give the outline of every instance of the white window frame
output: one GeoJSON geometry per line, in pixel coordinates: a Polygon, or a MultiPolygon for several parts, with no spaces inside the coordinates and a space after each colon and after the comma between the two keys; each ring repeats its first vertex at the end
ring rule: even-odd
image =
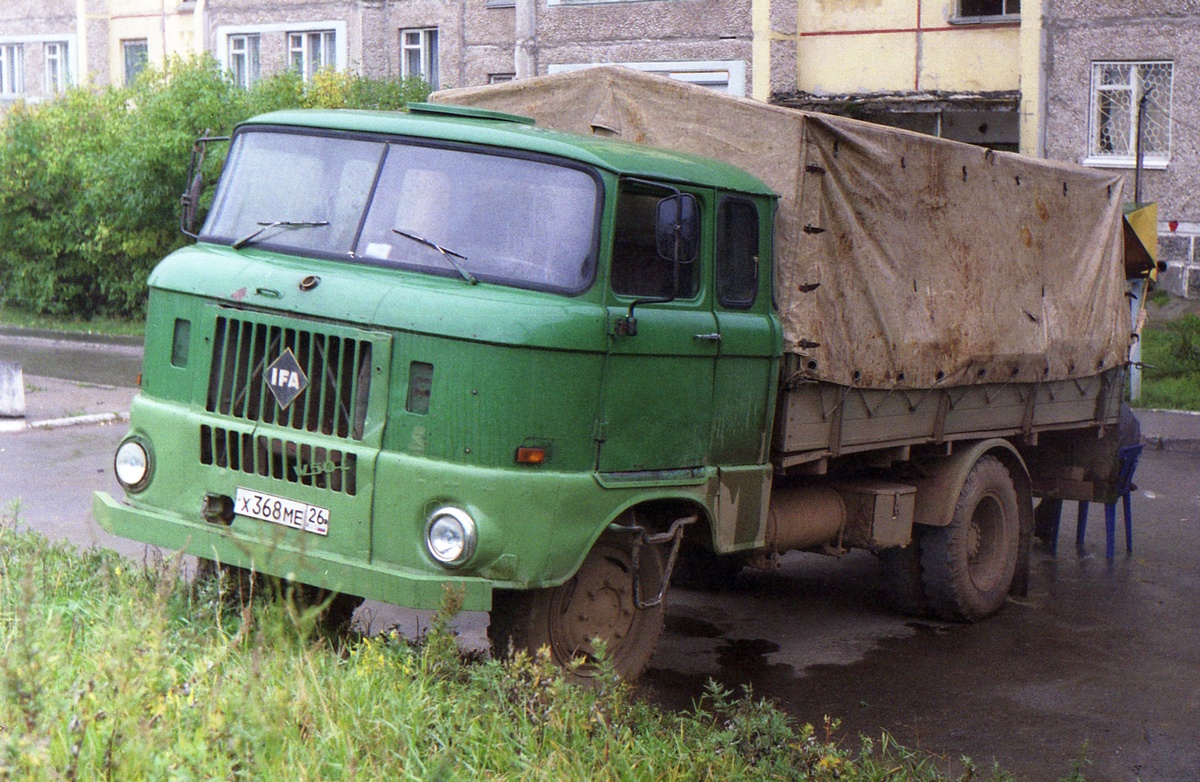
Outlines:
{"type": "Polygon", "coordinates": [[[548,69],[549,74],[580,70],[607,64],[615,64],[641,71],[660,74],[677,80],[709,87],[734,96],[745,97],[747,64],[745,60],[722,60],[718,61],[685,61],[639,62],[564,64],[549,64],[548,69]]]}
{"type": "Polygon", "coordinates": [[[285,53],[285,59],[280,70],[291,68],[290,45],[291,34],[332,31],[335,37],[334,46],[335,61],[332,65],[333,69],[341,70],[346,68],[348,63],[347,22],[340,20],[324,20],[311,22],[288,22],[264,24],[234,25],[221,25],[216,28],[216,57],[225,69],[230,69],[230,37],[242,35],[258,35],[261,43],[265,36],[282,34],[282,46],[285,53]]]}
{"type": "Polygon", "coordinates": [[[0,42],[0,98],[13,99],[24,95],[25,91],[24,78],[24,43],[18,42],[0,42]]]}
{"type": "Polygon", "coordinates": [[[329,67],[338,69],[337,44],[338,37],[336,31],[331,29],[318,29],[320,30],[289,31],[287,36],[288,60],[288,67],[299,72],[305,82],[312,79],[320,69],[329,67]],[[333,62],[328,62],[332,56],[333,62]]]}
{"type": "Polygon", "coordinates": [[[1171,90],[1164,107],[1166,116],[1166,151],[1143,152],[1143,168],[1161,170],[1168,166],[1171,153],[1171,123],[1174,71],[1174,62],[1167,60],[1126,61],[1106,60],[1091,62],[1091,79],[1088,122],[1087,155],[1083,162],[1087,166],[1102,168],[1135,168],[1137,163],[1136,157],[1138,106],[1141,93],[1142,69],[1154,66],[1169,66],[1171,90]],[[1098,130],[1098,101],[1102,91],[1111,97],[1125,95],[1128,100],[1127,109],[1130,125],[1128,129],[1129,148],[1121,151],[1107,152],[1094,148],[1098,130]],[[1131,81],[1124,85],[1100,85],[1100,75],[1104,66],[1130,66],[1131,81]]]}
{"type": "Polygon", "coordinates": [[[66,40],[44,41],[44,90],[47,95],[52,95],[64,92],[73,82],[73,77],[70,65],[70,45],[66,40]]]}
{"type": "MultiPolygon", "coordinates": [[[[67,72],[73,80],[74,74],[79,73],[78,66],[77,36],[72,33],[46,34],[11,36],[0,36],[0,46],[20,46],[26,55],[31,51],[30,44],[43,45],[49,43],[56,43],[66,46],[65,57],[67,72]]],[[[11,100],[17,97],[30,102],[37,102],[43,97],[37,92],[38,86],[32,84],[33,92],[30,92],[31,85],[25,80],[26,71],[24,59],[22,57],[21,70],[22,92],[17,94],[0,92],[0,100],[11,100]]]]}
{"type": "Polygon", "coordinates": [[[261,79],[261,42],[260,35],[255,33],[242,33],[228,36],[228,64],[227,68],[235,85],[248,90],[252,86],[261,79]]]}
{"type": "Polygon", "coordinates": [[[403,77],[421,77],[436,91],[439,87],[439,72],[440,38],[437,27],[423,27],[419,28],[399,28],[400,72],[403,77]],[[413,69],[411,56],[414,52],[418,67],[413,69]],[[417,37],[415,43],[410,43],[409,39],[413,36],[417,37]]]}

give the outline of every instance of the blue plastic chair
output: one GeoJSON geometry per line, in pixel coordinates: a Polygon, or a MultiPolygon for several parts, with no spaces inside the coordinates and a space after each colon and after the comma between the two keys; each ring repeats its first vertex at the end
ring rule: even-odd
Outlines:
{"type": "MultiPolygon", "coordinates": [[[[1131,492],[1134,488],[1132,480],[1144,446],[1140,444],[1121,448],[1118,453],[1119,463],[1117,482],[1118,499],[1123,502],[1127,556],[1132,554],[1132,537],[1131,492]]],[[[1105,504],[1106,538],[1106,558],[1114,559],[1115,541],[1116,502],[1105,504]]],[[[1080,501],[1078,507],[1078,517],[1076,541],[1077,547],[1083,547],[1085,535],[1089,503],[1080,501]]]]}

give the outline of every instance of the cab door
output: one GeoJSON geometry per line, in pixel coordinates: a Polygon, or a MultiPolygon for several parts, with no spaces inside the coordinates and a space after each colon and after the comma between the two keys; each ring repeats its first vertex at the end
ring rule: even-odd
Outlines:
{"type": "Polygon", "coordinates": [[[707,273],[712,241],[708,218],[714,196],[708,191],[680,188],[697,199],[700,220],[699,249],[693,261],[680,264],[676,283],[674,261],[658,252],[656,233],[658,205],[675,188],[650,186],[646,183],[624,181],[618,191],[607,295],[610,337],[603,380],[601,413],[596,435],[599,446],[598,470],[603,473],[657,472],[706,466],[712,433],[711,422],[715,367],[720,341],[707,273]],[[632,306],[635,329],[624,328],[632,306]]]}

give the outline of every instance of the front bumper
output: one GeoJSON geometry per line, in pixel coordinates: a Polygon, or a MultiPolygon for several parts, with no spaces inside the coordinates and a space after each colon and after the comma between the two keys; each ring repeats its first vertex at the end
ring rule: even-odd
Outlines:
{"type": "Polygon", "coordinates": [[[93,513],[101,527],[113,534],[142,541],[160,547],[255,570],[273,576],[416,609],[437,609],[442,604],[447,588],[462,592],[462,610],[486,611],[491,609],[492,584],[488,579],[422,573],[381,563],[345,558],[335,554],[299,549],[279,539],[268,543],[238,534],[228,527],[176,517],[160,511],[143,510],[120,502],[103,491],[94,494],[93,513]]]}

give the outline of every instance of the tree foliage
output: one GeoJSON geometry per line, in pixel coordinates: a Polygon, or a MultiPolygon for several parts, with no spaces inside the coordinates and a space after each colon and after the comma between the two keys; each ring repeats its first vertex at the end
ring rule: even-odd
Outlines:
{"type": "MultiPolygon", "coordinates": [[[[429,87],[419,80],[372,80],[348,72],[324,71],[306,83],[295,72],[283,72],[263,80],[247,91],[234,86],[214,58],[206,55],[172,60],[162,69],[149,69],[130,87],[72,88],[56,101],[35,105],[17,103],[0,123],[0,301],[40,313],[83,317],[139,315],[145,303],[145,280],[157,261],[187,240],[178,233],[179,197],[184,188],[193,140],[207,131],[214,135],[227,135],[238,122],[261,112],[287,108],[351,108],[399,110],[408,102],[427,98],[429,87]]],[[[214,171],[220,161],[210,160],[214,171]]]]}

